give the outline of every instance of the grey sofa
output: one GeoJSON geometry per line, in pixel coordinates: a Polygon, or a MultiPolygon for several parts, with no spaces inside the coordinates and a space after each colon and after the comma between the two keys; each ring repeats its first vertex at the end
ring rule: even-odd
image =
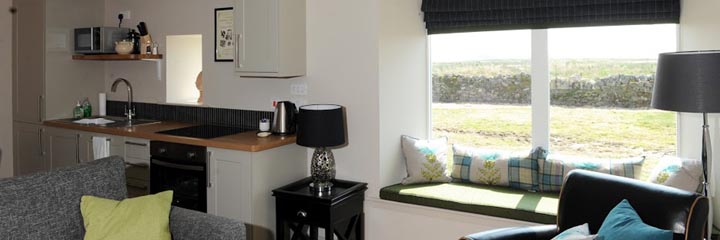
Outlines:
{"type": "MultiPolygon", "coordinates": [[[[84,235],[84,229],[82,217],[80,211],[80,200],[82,195],[90,195],[119,200],[126,198],[127,193],[125,184],[124,163],[121,157],[110,157],[87,163],[54,171],[12,178],[0,179],[0,239],[82,239],[84,235]]],[[[195,239],[241,240],[245,239],[245,227],[243,223],[230,219],[181,208],[173,207],[170,216],[170,230],[174,240],[195,239]]]]}

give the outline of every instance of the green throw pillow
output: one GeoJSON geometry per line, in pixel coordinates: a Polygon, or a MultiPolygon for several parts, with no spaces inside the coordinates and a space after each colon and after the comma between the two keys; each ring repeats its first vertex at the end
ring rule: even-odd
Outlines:
{"type": "Polygon", "coordinates": [[[84,240],[102,239],[106,240],[123,239],[169,240],[171,240],[171,235],[169,231],[169,217],[173,193],[172,191],[165,191],[157,194],[127,199],[120,201],[91,196],[83,196],[81,199],[81,212],[86,232],[84,240]]]}
{"type": "Polygon", "coordinates": [[[608,240],[621,239],[644,240],[673,240],[673,231],[661,229],[645,224],[637,213],[627,200],[623,199],[619,204],[608,213],[598,232],[596,239],[608,240]]]}

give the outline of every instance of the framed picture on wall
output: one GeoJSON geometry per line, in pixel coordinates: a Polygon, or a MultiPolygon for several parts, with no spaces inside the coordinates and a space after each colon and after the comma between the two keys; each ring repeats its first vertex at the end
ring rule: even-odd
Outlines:
{"type": "Polygon", "coordinates": [[[216,8],[215,11],[215,60],[217,62],[230,62],[234,60],[235,43],[233,29],[233,10],[232,6],[227,8],[216,8]]]}

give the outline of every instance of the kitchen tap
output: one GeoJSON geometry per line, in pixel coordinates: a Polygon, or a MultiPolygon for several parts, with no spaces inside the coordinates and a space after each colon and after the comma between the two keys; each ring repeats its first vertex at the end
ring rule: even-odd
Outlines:
{"type": "Polygon", "coordinates": [[[135,113],[132,106],[133,97],[133,93],[132,86],[129,81],[123,78],[117,78],[113,83],[111,88],[111,92],[116,92],[118,84],[122,82],[127,86],[128,98],[125,116],[127,116],[128,123],[132,122],[132,119],[135,114],[135,113]]]}

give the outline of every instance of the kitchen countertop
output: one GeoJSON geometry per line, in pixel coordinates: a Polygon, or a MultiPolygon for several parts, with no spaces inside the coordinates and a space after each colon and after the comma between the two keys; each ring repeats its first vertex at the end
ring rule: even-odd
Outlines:
{"type": "Polygon", "coordinates": [[[131,137],[193,145],[236,150],[253,152],[257,152],[282,146],[295,143],[296,139],[295,135],[281,136],[273,135],[263,138],[256,136],[256,131],[251,131],[210,139],[206,139],[159,134],[155,132],[174,129],[196,125],[196,124],[166,121],[129,127],[107,127],[95,125],[88,125],[72,123],[72,119],[60,119],[56,120],[45,121],[43,125],[54,127],[114,135],[131,137]]]}

